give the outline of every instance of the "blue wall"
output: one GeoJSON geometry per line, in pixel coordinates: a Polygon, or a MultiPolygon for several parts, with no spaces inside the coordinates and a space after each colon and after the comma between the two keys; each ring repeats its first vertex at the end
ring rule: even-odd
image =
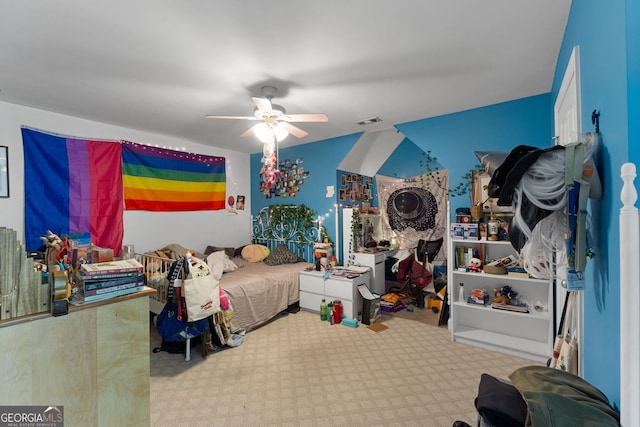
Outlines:
{"type": "Polygon", "coordinates": [[[640,151],[637,147],[638,141],[640,141],[640,107],[640,2],[631,0],[626,1],[626,32],[627,54],[628,112],[628,117],[633,118],[628,121],[629,131],[629,161],[640,166],[640,151]],[[631,141],[635,141],[636,145],[633,151],[631,141]]]}
{"type": "Polygon", "coordinates": [[[594,109],[600,110],[600,130],[602,143],[598,163],[604,190],[602,199],[597,201],[591,200],[589,208],[592,218],[593,242],[597,258],[588,263],[586,275],[586,288],[584,292],[584,359],[583,370],[584,378],[603,391],[615,405],[619,406],[620,397],[619,334],[619,288],[620,276],[617,262],[619,254],[619,231],[618,212],[620,207],[619,196],[622,184],[619,177],[621,164],[638,158],[636,154],[631,155],[630,133],[638,134],[637,125],[630,124],[629,111],[637,111],[637,73],[634,77],[636,86],[628,86],[627,70],[638,73],[638,52],[630,54],[631,61],[627,62],[628,42],[637,48],[638,5],[636,0],[605,2],[594,0],[573,1],[557,64],[552,91],[552,99],[556,98],[573,46],[579,46],[580,54],[581,115],[583,133],[591,129],[591,114],[594,109]],[[635,90],[636,98],[626,99],[630,89],[635,90]],[[636,28],[627,32],[627,24],[636,28]]]}
{"type": "Polygon", "coordinates": [[[333,186],[337,191],[336,180],[336,170],[338,166],[362,134],[353,134],[337,138],[280,149],[279,153],[281,161],[288,160],[294,161],[300,157],[303,161],[302,165],[309,175],[295,197],[282,197],[267,198],[260,191],[260,174],[262,153],[251,154],[251,210],[253,216],[263,207],[276,204],[303,204],[315,211],[318,215],[323,217],[323,224],[331,238],[335,243],[335,211],[336,197],[326,198],[326,186],[333,186]]]}
{"type": "MultiPolygon", "coordinates": [[[[583,131],[592,130],[591,113],[595,108],[601,112],[600,127],[602,142],[598,163],[604,190],[600,201],[591,200],[589,208],[592,219],[593,245],[596,251],[596,258],[588,262],[586,276],[587,287],[584,293],[584,378],[604,392],[614,405],[619,406],[619,326],[618,215],[621,184],[619,176],[620,165],[628,161],[640,164],[640,151],[636,146],[640,138],[640,2],[633,0],[606,2],[595,0],[581,0],[573,2],[555,70],[553,85],[550,93],[448,115],[401,124],[396,126],[419,150],[430,151],[449,172],[452,185],[477,163],[473,150],[508,151],[521,144],[543,147],[550,146],[553,133],[553,107],[572,48],[577,44],[580,48],[581,100],[583,131]]],[[[281,158],[303,157],[311,176],[296,198],[282,201],[304,203],[322,214],[332,209],[336,199],[324,198],[325,185],[335,185],[336,168],[360,135],[351,135],[282,150],[281,158]]],[[[275,201],[264,198],[258,191],[260,155],[252,155],[252,179],[256,183],[252,188],[252,212],[275,201]]],[[[394,176],[393,168],[403,166],[401,162],[392,159],[382,167],[385,175],[394,176]]],[[[466,199],[452,199],[452,209],[469,204],[466,199]]],[[[398,152],[415,150],[403,142],[398,152]]]]}
{"type": "MultiPolygon", "coordinates": [[[[478,164],[478,160],[474,154],[474,150],[509,151],[517,145],[524,144],[541,147],[550,146],[553,132],[550,94],[545,94],[447,115],[401,124],[396,126],[406,137],[377,172],[387,176],[408,177],[421,174],[420,162],[425,152],[430,151],[442,168],[449,170],[450,187],[455,187],[468,171],[478,164]]],[[[280,160],[303,158],[303,168],[311,173],[294,198],[267,198],[259,192],[261,162],[261,152],[251,155],[252,186],[251,191],[251,205],[253,215],[263,207],[273,204],[305,204],[324,218],[323,222],[332,240],[336,242],[335,227],[335,206],[338,197],[326,198],[326,186],[333,185],[337,191],[336,171],[337,167],[362,134],[351,134],[343,137],[280,149],[280,160]]],[[[470,201],[469,197],[455,197],[451,199],[452,213],[458,207],[469,207],[470,201]]]]}
{"type": "MultiPolygon", "coordinates": [[[[425,152],[406,137],[398,146],[383,165],[378,170],[377,174],[390,177],[401,178],[408,178],[417,176],[426,171],[420,167],[420,160],[426,160],[425,152]]],[[[441,164],[433,165],[434,169],[441,164]]]]}
{"type": "MultiPolygon", "coordinates": [[[[509,151],[516,146],[522,144],[540,147],[546,147],[552,145],[553,128],[549,94],[536,96],[442,116],[401,124],[396,126],[403,134],[422,150],[430,152],[449,173],[450,189],[462,181],[463,176],[479,162],[473,151],[509,151]]],[[[460,207],[469,207],[470,197],[453,197],[451,201],[451,212],[460,207]]]]}

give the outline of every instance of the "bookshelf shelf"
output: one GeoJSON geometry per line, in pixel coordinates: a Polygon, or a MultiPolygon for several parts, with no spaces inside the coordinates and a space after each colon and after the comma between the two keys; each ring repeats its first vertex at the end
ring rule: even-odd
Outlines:
{"type": "Polygon", "coordinates": [[[509,241],[491,241],[450,239],[448,246],[448,282],[450,287],[449,298],[451,312],[450,325],[452,341],[463,343],[541,362],[547,360],[552,351],[554,334],[552,285],[551,281],[532,278],[515,277],[504,274],[492,274],[463,271],[464,264],[472,254],[479,254],[487,260],[497,259],[516,254],[509,241]],[[494,289],[509,285],[528,306],[530,312],[526,313],[492,308],[490,300],[486,305],[468,304],[466,300],[473,289],[484,289],[491,299],[494,289]],[[459,285],[463,283],[464,295],[461,301],[459,294],[459,285]],[[542,311],[536,311],[533,305],[542,305],[542,311]]]}

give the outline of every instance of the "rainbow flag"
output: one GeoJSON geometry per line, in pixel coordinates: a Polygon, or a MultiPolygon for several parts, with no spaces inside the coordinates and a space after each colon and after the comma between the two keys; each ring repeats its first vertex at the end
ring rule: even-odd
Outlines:
{"type": "Polygon", "coordinates": [[[115,256],[120,256],[123,234],[121,144],[117,141],[101,141],[62,136],[22,127],[22,131],[25,175],[25,227],[26,249],[35,250],[43,246],[40,236],[46,236],[48,229],[62,237],[72,234],[90,232],[91,242],[99,247],[112,248],[115,256]]]}
{"type": "Polygon", "coordinates": [[[225,158],[195,154],[138,144],[122,140],[122,164],[125,206],[126,210],[178,211],[219,210],[225,208],[226,189],[225,158]]]}

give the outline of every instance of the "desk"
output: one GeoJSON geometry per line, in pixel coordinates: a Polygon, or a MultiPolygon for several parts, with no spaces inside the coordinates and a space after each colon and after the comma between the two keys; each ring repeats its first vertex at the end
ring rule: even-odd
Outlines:
{"type": "Polygon", "coordinates": [[[367,266],[371,268],[372,273],[371,286],[370,288],[372,292],[382,296],[386,292],[385,285],[385,260],[388,258],[394,256],[398,249],[391,249],[385,250],[375,249],[371,253],[357,252],[353,253],[354,259],[354,264],[357,265],[367,266]]]}
{"type": "Polygon", "coordinates": [[[0,346],[3,350],[0,359],[0,401],[4,405],[64,405],[64,423],[65,427],[106,426],[150,426],[150,377],[149,296],[156,291],[150,288],[137,293],[70,308],[70,313],[56,318],[46,313],[0,322],[0,346]]]}

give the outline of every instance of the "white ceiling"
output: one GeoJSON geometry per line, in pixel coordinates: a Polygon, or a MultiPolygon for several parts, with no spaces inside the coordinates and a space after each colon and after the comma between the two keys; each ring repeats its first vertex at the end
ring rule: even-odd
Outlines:
{"type": "Polygon", "coordinates": [[[126,127],[179,137],[191,141],[248,153],[262,149],[255,136],[239,138],[255,121],[205,119],[205,115],[252,115],[252,96],[261,96],[260,87],[267,84],[280,89],[274,101],[293,113],[327,113],[328,123],[299,123],[310,134],[304,138],[287,137],[281,147],[360,132],[390,129],[393,125],[549,92],[571,0],[400,0],[326,0],[321,2],[296,0],[185,0],[0,0],[0,100],[126,127]],[[384,121],[363,127],[354,122],[376,116],[384,121]]]}

